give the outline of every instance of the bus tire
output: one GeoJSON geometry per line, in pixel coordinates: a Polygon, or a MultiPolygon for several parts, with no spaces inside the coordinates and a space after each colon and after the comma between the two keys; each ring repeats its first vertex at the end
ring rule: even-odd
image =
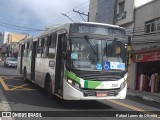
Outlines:
{"type": "Polygon", "coordinates": [[[24,82],[27,83],[28,83],[27,76],[26,68],[24,68],[23,77],[24,82]]]}
{"type": "Polygon", "coordinates": [[[51,79],[49,75],[47,75],[45,79],[45,91],[47,96],[51,98],[53,96],[52,93],[52,86],[51,79]]]}

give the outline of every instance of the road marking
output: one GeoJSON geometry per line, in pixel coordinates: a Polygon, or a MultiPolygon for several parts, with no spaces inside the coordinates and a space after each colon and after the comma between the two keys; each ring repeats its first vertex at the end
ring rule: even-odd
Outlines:
{"type": "Polygon", "coordinates": [[[13,88],[9,89],[10,90],[36,90],[38,89],[34,89],[23,87],[29,84],[25,84],[20,86],[11,85],[7,85],[13,88]]]}
{"type": "Polygon", "coordinates": [[[0,76],[0,82],[5,90],[9,90],[9,88],[8,87],[2,79],[0,76]]]}
{"type": "Polygon", "coordinates": [[[1,79],[3,79],[3,80],[10,80],[10,79],[14,79],[14,80],[21,80],[20,78],[17,78],[17,76],[1,76],[1,79]],[[15,79],[16,78],[16,79],[15,79]]]}
{"type": "Polygon", "coordinates": [[[15,78],[13,77],[15,76],[2,76],[1,78],[4,80],[11,79],[15,78]]]}
{"type": "Polygon", "coordinates": [[[25,85],[17,86],[11,86],[14,87],[9,90],[14,90],[18,88],[25,88],[23,87],[29,84],[23,84],[25,85]]]}
{"type": "Polygon", "coordinates": [[[1,77],[0,78],[0,82],[5,90],[6,91],[20,90],[36,90],[38,89],[33,89],[25,87],[26,86],[29,84],[24,84],[19,86],[11,85],[7,85],[1,77]],[[13,87],[11,88],[7,87],[9,86],[13,87]]]}
{"type": "Polygon", "coordinates": [[[116,104],[120,105],[133,110],[147,114],[156,115],[157,115],[157,118],[160,118],[160,115],[158,114],[157,114],[150,112],[147,111],[133,106],[123,103],[113,100],[106,100],[116,104]]]}

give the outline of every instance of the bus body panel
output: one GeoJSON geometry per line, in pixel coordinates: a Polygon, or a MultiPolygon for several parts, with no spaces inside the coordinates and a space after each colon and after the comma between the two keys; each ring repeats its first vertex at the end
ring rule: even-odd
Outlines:
{"type": "Polygon", "coordinates": [[[31,58],[29,57],[23,57],[23,61],[22,70],[23,72],[25,67],[26,69],[26,75],[28,76],[26,76],[28,80],[30,80],[31,72],[31,58]]]}
{"type": "Polygon", "coordinates": [[[47,72],[50,76],[53,83],[54,83],[55,69],[53,67],[49,67],[49,61],[53,59],[38,58],[36,59],[36,63],[35,67],[36,65],[35,70],[35,83],[42,87],[43,89],[45,85],[45,78],[47,74],[47,72]]]}

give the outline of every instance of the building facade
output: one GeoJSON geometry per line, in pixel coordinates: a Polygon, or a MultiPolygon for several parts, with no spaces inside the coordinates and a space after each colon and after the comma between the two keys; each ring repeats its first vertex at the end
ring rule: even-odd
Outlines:
{"type": "Polygon", "coordinates": [[[103,23],[114,24],[115,22],[115,10],[116,0],[90,0],[89,15],[89,21],[92,22],[98,22],[103,23]]]}
{"type": "Polygon", "coordinates": [[[127,30],[127,35],[132,35],[133,31],[134,23],[134,0],[117,0],[116,5],[116,12],[115,17],[116,15],[116,20],[115,24],[126,28],[127,30]]]}
{"type": "Polygon", "coordinates": [[[89,15],[89,21],[92,22],[98,22],[102,23],[113,24],[121,26],[126,28],[127,30],[127,35],[133,35],[134,22],[135,16],[135,9],[153,0],[90,0],[89,15]]]}
{"type": "Polygon", "coordinates": [[[132,41],[133,47],[133,56],[132,60],[131,69],[132,74],[130,78],[131,79],[130,84],[132,90],[136,90],[154,93],[159,93],[160,91],[160,11],[159,7],[160,5],[160,1],[158,0],[153,0],[148,3],[137,8],[136,7],[135,14],[135,18],[133,42],[132,41]]]}
{"type": "Polygon", "coordinates": [[[0,54],[2,51],[2,47],[3,43],[2,45],[3,39],[3,35],[0,31],[0,54]]]}
{"type": "Polygon", "coordinates": [[[23,39],[28,38],[28,35],[24,34],[20,34],[9,32],[4,32],[2,33],[1,46],[2,46],[1,49],[1,54],[3,54],[3,56],[16,56],[18,51],[17,50],[18,42],[23,39]]]}
{"type": "Polygon", "coordinates": [[[28,37],[26,34],[19,34],[10,32],[8,35],[7,43],[8,45],[14,42],[19,42],[19,41],[28,37]]]}

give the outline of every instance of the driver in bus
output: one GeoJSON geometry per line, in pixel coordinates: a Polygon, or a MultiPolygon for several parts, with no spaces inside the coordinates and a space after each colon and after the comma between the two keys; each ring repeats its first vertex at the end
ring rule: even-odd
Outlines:
{"type": "Polygon", "coordinates": [[[82,47],[81,56],[82,59],[87,59],[85,60],[89,59],[90,49],[87,45],[83,45],[82,47]]]}

